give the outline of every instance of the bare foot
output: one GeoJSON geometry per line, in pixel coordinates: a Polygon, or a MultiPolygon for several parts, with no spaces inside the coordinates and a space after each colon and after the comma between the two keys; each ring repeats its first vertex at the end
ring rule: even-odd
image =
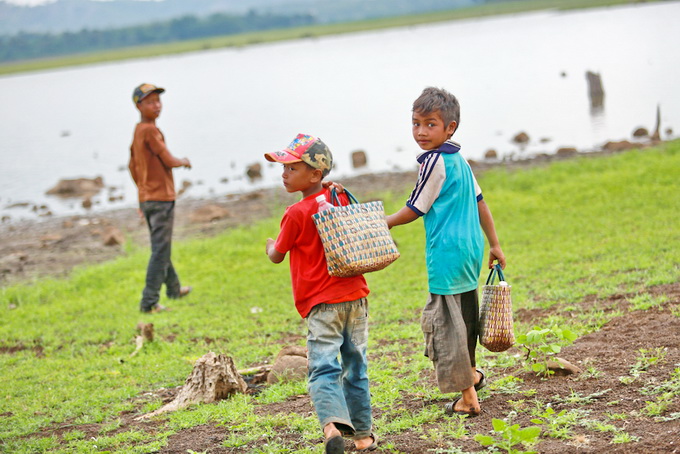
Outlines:
{"type": "Polygon", "coordinates": [[[374,435],[373,437],[372,435],[361,439],[358,439],[354,440],[355,449],[360,451],[368,449],[375,441],[374,435]]]}
{"type": "Polygon", "coordinates": [[[455,401],[453,408],[454,412],[460,412],[473,414],[474,413],[480,413],[481,409],[479,406],[475,407],[474,405],[466,404],[462,399],[458,399],[460,400],[455,401]]]}
{"type": "Polygon", "coordinates": [[[336,428],[335,424],[331,423],[329,423],[323,428],[325,439],[328,440],[337,436],[342,436],[341,432],[336,428]]]}

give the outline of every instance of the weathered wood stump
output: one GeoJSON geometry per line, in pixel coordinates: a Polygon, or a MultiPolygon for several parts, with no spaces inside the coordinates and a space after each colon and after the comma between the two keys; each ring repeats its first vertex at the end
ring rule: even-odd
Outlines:
{"type": "Polygon", "coordinates": [[[586,71],[586,76],[591,104],[591,109],[603,108],[604,91],[601,77],[599,73],[595,73],[590,71],[586,71]]]}
{"type": "Polygon", "coordinates": [[[247,385],[236,369],[232,358],[224,355],[209,352],[195,362],[193,370],[186,380],[184,385],[174,400],[160,408],[148,414],[141,416],[137,419],[143,419],[184,408],[195,403],[208,403],[227,398],[236,393],[245,393],[247,385]]]}
{"type": "Polygon", "coordinates": [[[660,141],[660,132],[661,122],[660,107],[661,106],[657,105],[656,116],[656,122],[655,129],[650,138],[652,141],[656,142],[660,141]]]}

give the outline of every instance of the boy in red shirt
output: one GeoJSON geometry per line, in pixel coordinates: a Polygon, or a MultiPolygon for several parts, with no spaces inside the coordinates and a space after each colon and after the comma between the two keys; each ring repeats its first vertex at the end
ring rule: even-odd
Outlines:
{"type": "MultiPolygon", "coordinates": [[[[284,214],[277,239],[267,238],[266,252],[272,263],[281,263],[289,252],[292,287],[296,307],[301,317],[306,318],[308,327],[307,347],[308,351],[308,389],[325,437],[325,453],[344,453],[343,435],[353,435],[356,450],[376,450],[377,438],[372,432],[372,413],[367,372],[368,306],[366,298],[369,289],[363,276],[342,278],[329,276],[323,246],[311,216],[318,211],[317,196],[324,194],[329,201],[330,191],[321,184],[332,168],[332,153],[320,139],[309,135],[299,134],[285,150],[264,154],[267,161],[283,163],[283,184],[288,193],[301,192],[302,200],[288,207],[284,214]],[[343,360],[338,362],[338,353],[343,360]]],[[[342,205],[350,203],[344,193],[339,195],[342,205]]]]}

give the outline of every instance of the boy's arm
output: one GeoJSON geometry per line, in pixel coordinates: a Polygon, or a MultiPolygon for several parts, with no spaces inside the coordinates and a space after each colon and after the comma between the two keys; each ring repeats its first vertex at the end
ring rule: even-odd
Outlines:
{"type": "Polygon", "coordinates": [[[280,263],[285,259],[285,254],[280,252],[276,250],[274,246],[275,240],[271,238],[268,238],[266,244],[266,252],[271,262],[276,263],[280,263]]]}
{"type": "Polygon", "coordinates": [[[150,130],[147,136],[147,144],[151,149],[161,160],[165,166],[169,168],[182,167],[191,168],[191,164],[188,158],[177,158],[171,154],[167,147],[161,134],[157,129],[153,130],[150,130]]]}
{"type": "Polygon", "coordinates": [[[493,266],[493,262],[497,260],[501,267],[505,269],[506,263],[506,259],[500,245],[495,228],[494,221],[490,210],[483,198],[482,200],[478,201],[478,210],[480,219],[480,223],[489,243],[489,259],[488,266],[490,270],[493,266]]]}
{"type": "Polygon", "coordinates": [[[387,224],[390,229],[394,226],[406,224],[411,222],[415,220],[419,217],[417,213],[407,206],[405,206],[397,212],[393,214],[386,217],[387,224]]]}

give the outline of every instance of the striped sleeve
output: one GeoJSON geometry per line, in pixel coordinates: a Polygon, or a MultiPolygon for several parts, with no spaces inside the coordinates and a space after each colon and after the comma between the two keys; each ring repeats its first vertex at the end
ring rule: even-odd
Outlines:
{"type": "Polygon", "coordinates": [[[429,211],[432,205],[439,195],[446,179],[446,172],[444,163],[440,153],[429,153],[422,161],[420,166],[418,179],[415,187],[405,205],[415,212],[418,216],[422,216],[429,211]]]}

